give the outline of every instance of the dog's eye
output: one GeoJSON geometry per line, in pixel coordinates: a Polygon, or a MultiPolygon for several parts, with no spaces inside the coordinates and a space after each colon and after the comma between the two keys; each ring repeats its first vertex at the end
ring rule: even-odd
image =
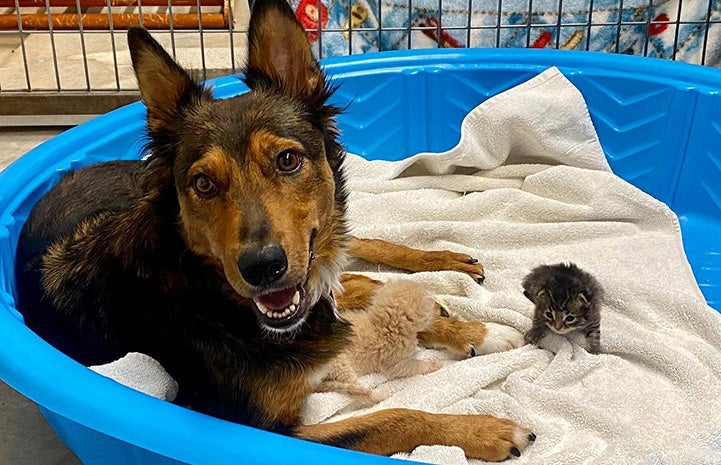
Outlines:
{"type": "Polygon", "coordinates": [[[217,194],[217,189],[213,181],[207,176],[203,175],[199,175],[195,178],[193,187],[194,186],[195,191],[201,196],[204,197],[211,197],[217,194]]]}
{"type": "Polygon", "coordinates": [[[291,150],[287,150],[280,153],[277,157],[276,162],[277,170],[283,173],[292,173],[296,171],[300,168],[301,164],[301,156],[297,153],[291,150]]]}

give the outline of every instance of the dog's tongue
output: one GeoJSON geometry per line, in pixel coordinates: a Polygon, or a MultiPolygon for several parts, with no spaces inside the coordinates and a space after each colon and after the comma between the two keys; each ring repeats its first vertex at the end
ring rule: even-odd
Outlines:
{"type": "Polygon", "coordinates": [[[254,299],[259,302],[268,309],[273,310],[280,310],[289,307],[292,303],[293,298],[297,288],[293,287],[279,291],[259,296],[254,299]]]}

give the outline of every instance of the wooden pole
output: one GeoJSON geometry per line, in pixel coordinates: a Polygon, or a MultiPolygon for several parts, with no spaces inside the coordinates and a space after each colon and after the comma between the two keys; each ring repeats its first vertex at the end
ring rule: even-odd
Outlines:
{"type": "MultiPolygon", "coordinates": [[[[109,29],[109,14],[97,13],[80,14],[84,30],[100,30],[109,29]]],[[[48,15],[44,14],[20,14],[23,31],[34,30],[49,30],[48,15]]],[[[79,26],[79,14],[51,14],[53,30],[77,30],[79,26]]],[[[228,27],[228,18],[226,13],[201,13],[200,20],[204,29],[223,29],[228,27]]],[[[147,29],[168,29],[170,24],[170,14],[142,14],[142,24],[147,29]]],[[[198,13],[179,13],[172,16],[174,29],[198,29],[199,23],[198,13]]],[[[140,25],[140,14],[112,14],[113,28],[119,30],[128,29],[131,25],[140,25]]],[[[0,30],[18,30],[17,16],[13,14],[1,14],[0,19],[0,30]]]]}

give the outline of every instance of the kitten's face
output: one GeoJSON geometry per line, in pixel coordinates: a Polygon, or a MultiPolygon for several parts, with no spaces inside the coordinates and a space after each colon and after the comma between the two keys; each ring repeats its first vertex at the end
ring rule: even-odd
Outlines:
{"type": "Polygon", "coordinates": [[[545,289],[540,291],[536,302],[538,311],[542,312],[545,322],[549,329],[558,334],[564,334],[576,329],[584,327],[587,323],[587,318],[589,303],[585,295],[581,292],[577,293],[561,292],[553,292],[545,289]]]}

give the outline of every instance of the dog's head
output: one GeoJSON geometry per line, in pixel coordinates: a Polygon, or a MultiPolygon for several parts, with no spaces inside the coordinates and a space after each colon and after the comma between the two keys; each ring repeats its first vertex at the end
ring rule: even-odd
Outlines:
{"type": "Polygon", "coordinates": [[[260,326],[278,334],[291,333],[302,325],[311,307],[336,284],[345,257],[346,229],[344,221],[345,195],[341,167],[343,156],[333,119],[339,111],[326,103],[331,91],[307,41],[306,35],[285,0],[256,0],[251,16],[248,58],[244,80],[251,91],[233,98],[216,100],[181,68],[144,29],[134,28],[128,32],[129,47],[143,102],[147,105],[150,164],[167,173],[166,182],[173,185],[179,205],[179,228],[188,248],[217,269],[240,298],[252,299],[260,326]]]}

